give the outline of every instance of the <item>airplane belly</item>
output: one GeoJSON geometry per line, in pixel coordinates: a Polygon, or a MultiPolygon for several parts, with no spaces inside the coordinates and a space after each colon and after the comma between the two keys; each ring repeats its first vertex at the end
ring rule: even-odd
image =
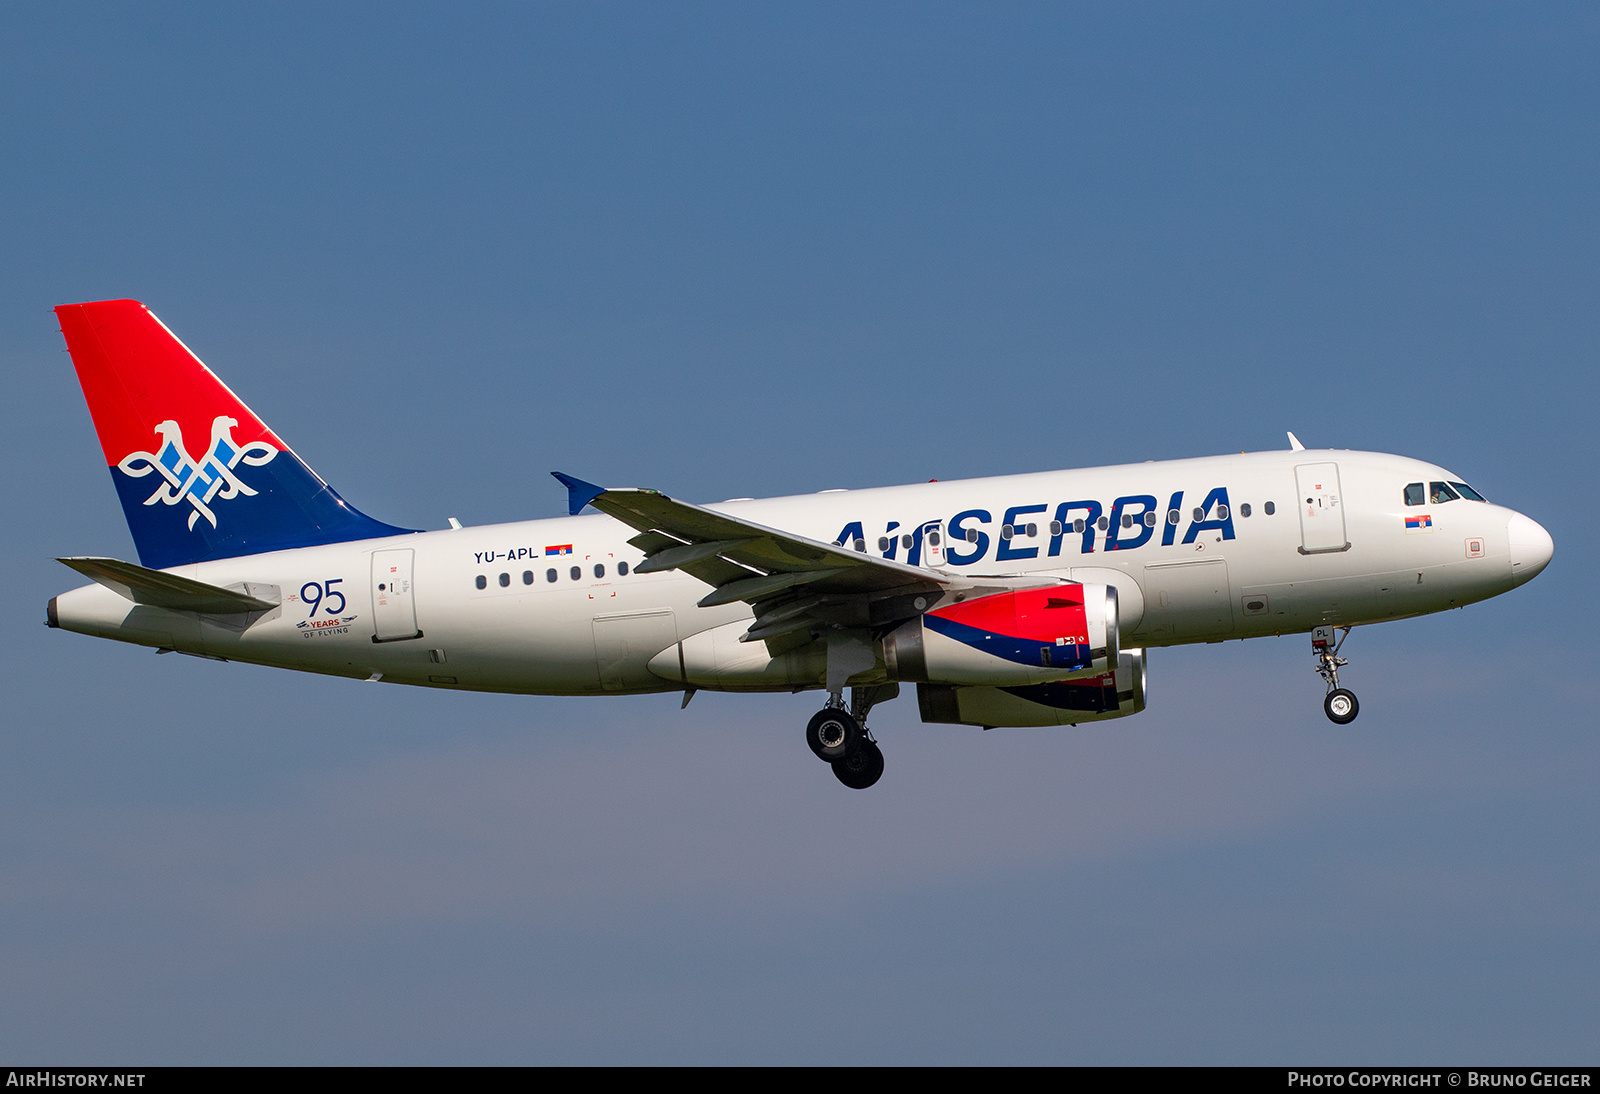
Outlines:
{"type": "Polygon", "coordinates": [[[418,606],[416,622],[402,621],[410,633],[403,637],[366,619],[322,618],[293,603],[241,630],[206,617],[204,652],[216,656],[312,671],[424,686],[548,694],[590,694],[602,691],[591,643],[572,641],[572,631],[580,632],[588,618],[567,620],[566,613],[550,613],[548,603],[530,604],[531,597],[509,597],[489,604],[447,604],[425,600],[418,606]]]}
{"type": "MultiPolygon", "coordinates": [[[[480,601],[459,608],[450,622],[436,628],[424,626],[426,637],[413,645],[439,650],[447,671],[426,673],[427,677],[450,676],[456,685],[467,688],[553,694],[590,694],[602,691],[592,643],[577,638],[587,629],[585,615],[574,602],[560,603],[554,597],[516,596],[492,601],[480,601]]],[[[441,683],[431,679],[418,682],[441,683]]]]}
{"type": "Polygon", "coordinates": [[[1219,557],[1208,560],[1148,565],[1144,569],[1143,587],[1145,600],[1144,620],[1138,634],[1129,640],[1158,645],[1225,638],[1234,635],[1235,621],[1227,562],[1219,557]]]}
{"type": "Polygon", "coordinates": [[[649,669],[649,662],[660,652],[677,644],[679,635],[674,612],[670,607],[597,614],[592,621],[594,652],[601,688],[606,691],[667,690],[670,686],[649,669]]]}

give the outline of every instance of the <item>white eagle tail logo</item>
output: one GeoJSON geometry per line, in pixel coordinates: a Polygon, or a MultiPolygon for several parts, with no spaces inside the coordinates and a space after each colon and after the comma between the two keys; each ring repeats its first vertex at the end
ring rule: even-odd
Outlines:
{"type": "Polygon", "coordinates": [[[236,419],[219,415],[212,423],[210,448],[199,461],[190,456],[184,446],[181,429],[174,420],[163,421],[154,429],[164,440],[157,452],[134,451],[117,463],[118,469],[131,477],[143,477],[155,470],[165,481],[142,504],[151,506],[158,501],[171,506],[185,500],[194,508],[187,521],[191,531],[202,516],[215,528],[218,520],[209,506],[216,498],[229,499],[241,495],[254,496],[257,492],[234,475],[234,470],[241,462],[254,466],[264,465],[272,460],[280,450],[262,440],[239,446],[232,440],[231,431],[238,423],[236,419]]]}

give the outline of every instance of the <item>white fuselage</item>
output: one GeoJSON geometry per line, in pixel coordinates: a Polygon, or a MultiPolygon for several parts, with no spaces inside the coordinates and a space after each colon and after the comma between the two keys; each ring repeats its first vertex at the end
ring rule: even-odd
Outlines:
{"type": "MultiPolygon", "coordinates": [[[[1269,452],[721,503],[711,508],[777,529],[964,576],[1033,574],[1114,585],[1119,592],[1124,647],[1209,642],[1387,620],[1442,610],[1495,596],[1532,576],[1547,558],[1518,559],[1515,511],[1469,499],[1407,507],[1402,491],[1408,483],[1458,479],[1435,465],[1392,455],[1324,450],[1269,452]],[[935,526],[948,553],[930,561],[935,526]]],[[[745,603],[699,608],[710,586],[681,572],[633,573],[644,554],[627,543],[636,532],[605,515],[588,515],[429,532],[252,555],[174,568],[168,572],[217,586],[269,590],[280,606],[259,616],[211,616],[136,605],[105,586],[92,585],[58,596],[54,612],[62,628],[140,644],[293,669],[425,686],[540,694],[578,694],[679,689],[685,686],[772,689],[822,684],[771,672],[759,641],[735,651],[745,664],[717,675],[683,675],[681,645],[722,626],[734,641],[752,612],[745,603]]]]}

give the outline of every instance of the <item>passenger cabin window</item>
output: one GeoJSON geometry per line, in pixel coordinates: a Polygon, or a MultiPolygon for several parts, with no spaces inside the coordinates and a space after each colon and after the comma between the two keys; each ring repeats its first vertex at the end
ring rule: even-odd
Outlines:
{"type": "Polygon", "coordinates": [[[581,579],[582,572],[580,567],[574,565],[570,570],[570,576],[572,580],[576,581],[581,579]]]}
{"type": "Polygon", "coordinates": [[[485,575],[478,575],[475,580],[475,585],[477,589],[482,590],[486,589],[487,585],[487,579],[485,575]]]}
{"type": "Polygon", "coordinates": [[[547,582],[554,583],[558,580],[558,573],[556,569],[552,568],[547,570],[546,575],[547,582]]]}
{"type": "Polygon", "coordinates": [[[1459,500],[1459,496],[1456,492],[1447,482],[1430,482],[1430,499],[1433,504],[1438,505],[1454,500],[1459,500]]]}
{"type": "Polygon", "coordinates": [[[510,574],[502,572],[498,578],[499,585],[502,587],[509,587],[510,583],[510,574]]]}
{"type": "Polygon", "coordinates": [[[1275,512],[1275,503],[1271,501],[1264,502],[1263,509],[1265,515],[1272,516],[1275,512]]]}
{"type": "Polygon", "coordinates": [[[602,564],[596,564],[594,567],[594,575],[597,580],[605,577],[605,566],[602,564]]]}
{"type": "Polygon", "coordinates": [[[532,571],[524,571],[522,575],[522,580],[524,585],[532,585],[534,582],[534,575],[532,571]]]}
{"type": "Polygon", "coordinates": [[[1252,509],[1250,503],[1242,503],[1239,508],[1241,517],[1246,518],[1251,517],[1252,509]]]}
{"type": "Polygon", "coordinates": [[[626,576],[629,572],[629,564],[625,561],[620,561],[617,568],[619,576],[626,576]]]}
{"type": "Polygon", "coordinates": [[[1406,506],[1420,506],[1426,504],[1426,495],[1424,483],[1417,482],[1406,485],[1404,489],[1404,501],[1406,506]]]}

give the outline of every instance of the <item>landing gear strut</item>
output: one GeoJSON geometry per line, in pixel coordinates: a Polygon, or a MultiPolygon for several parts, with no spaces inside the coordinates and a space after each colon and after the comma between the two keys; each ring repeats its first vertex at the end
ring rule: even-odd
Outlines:
{"type": "Polygon", "coordinates": [[[1349,664],[1345,658],[1339,656],[1339,651],[1350,632],[1350,627],[1342,627],[1344,634],[1334,641],[1335,627],[1323,626],[1314,629],[1312,633],[1313,654],[1319,660],[1316,670],[1328,687],[1324,702],[1324,709],[1328,718],[1336,724],[1345,725],[1355,720],[1359,712],[1359,703],[1354,693],[1339,686],[1338,669],[1349,664]]]}
{"type": "Polygon", "coordinates": [[[829,763],[840,782],[851,789],[865,789],[877,783],[885,768],[882,751],[865,728],[866,715],[877,702],[893,698],[898,692],[898,684],[872,687],[851,688],[851,710],[846,711],[841,694],[832,696],[825,707],[810,720],[806,732],[807,743],[815,755],[829,763]]]}

